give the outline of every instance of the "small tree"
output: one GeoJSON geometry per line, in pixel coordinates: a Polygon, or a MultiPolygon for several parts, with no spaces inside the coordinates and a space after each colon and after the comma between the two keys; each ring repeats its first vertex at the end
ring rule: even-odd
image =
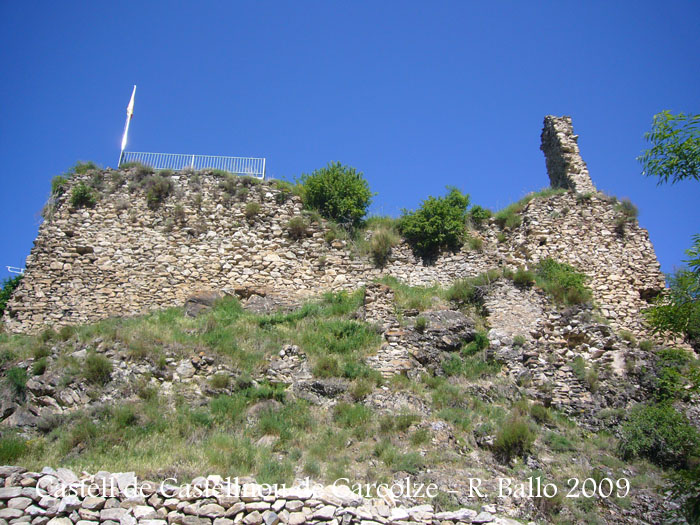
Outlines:
{"type": "Polygon", "coordinates": [[[301,179],[304,205],[317,211],[324,217],[351,228],[357,227],[366,214],[373,195],[361,172],[357,172],[354,168],[343,165],[339,162],[335,162],[310,174],[302,174],[301,179]]]}
{"type": "Polygon", "coordinates": [[[12,278],[5,279],[2,284],[0,288],[0,316],[1,318],[6,307],[7,303],[11,297],[13,292],[19,285],[23,276],[24,275],[19,275],[12,278]]]}
{"type": "Polygon", "coordinates": [[[430,196],[422,202],[421,207],[417,210],[412,212],[404,210],[398,224],[400,232],[421,256],[426,257],[433,256],[442,249],[457,249],[464,243],[466,228],[467,209],[469,205],[469,195],[462,193],[454,187],[448,187],[449,192],[447,196],[437,198],[430,196]]]}
{"type": "Polygon", "coordinates": [[[688,114],[680,113],[675,115],[666,110],[655,115],[653,119],[652,130],[645,134],[645,138],[652,146],[638,158],[642,165],[644,175],[658,177],[658,185],[670,181],[674,183],[687,179],[700,180],[700,114],[688,114]]]}

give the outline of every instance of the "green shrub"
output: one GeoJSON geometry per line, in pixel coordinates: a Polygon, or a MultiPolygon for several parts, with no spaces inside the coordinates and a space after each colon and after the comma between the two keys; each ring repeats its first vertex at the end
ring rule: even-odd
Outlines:
{"type": "Polygon", "coordinates": [[[570,305],[585,303],[591,300],[592,295],[590,290],[585,285],[587,278],[585,274],[577,272],[573,267],[567,264],[558,262],[550,258],[546,258],[540,262],[537,266],[535,279],[538,285],[557,302],[570,305]]]}
{"type": "Polygon", "coordinates": [[[308,226],[304,218],[300,216],[296,216],[291,219],[287,224],[287,230],[289,235],[292,239],[299,240],[307,236],[307,232],[308,226]]]}
{"type": "Polygon", "coordinates": [[[371,421],[372,415],[371,409],[361,404],[351,404],[343,402],[339,402],[333,409],[333,418],[341,427],[348,428],[355,428],[367,425],[371,421]]]}
{"type": "Polygon", "coordinates": [[[493,269],[478,275],[477,277],[456,280],[445,292],[445,298],[451,301],[463,304],[471,304],[479,306],[483,303],[483,300],[488,287],[500,278],[502,274],[499,270],[493,269]]]}
{"type": "Polygon", "coordinates": [[[530,430],[529,426],[525,420],[516,416],[505,421],[500,428],[496,436],[493,447],[496,454],[500,456],[504,461],[508,462],[514,457],[525,455],[530,450],[535,439],[534,433],[530,430]]]}
{"type": "Polygon", "coordinates": [[[228,375],[221,373],[217,373],[211,377],[210,381],[210,385],[215,389],[220,389],[227,388],[229,385],[230,379],[228,375]]]}
{"type": "Polygon", "coordinates": [[[6,371],[6,377],[9,384],[16,396],[23,397],[26,391],[26,384],[28,379],[28,375],[26,369],[19,367],[13,367],[6,371]]]}
{"type": "Polygon", "coordinates": [[[669,403],[639,405],[633,408],[627,421],[622,426],[618,450],[623,458],[643,457],[662,467],[685,467],[692,456],[700,454],[700,434],[689,422],[685,415],[674,409],[669,403]]]}
{"type": "Polygon", "coordinates": [[[522,268],[518,268],[514,275],[512,279],[514,284],[519,287],[524,288],[530,287],[535,281],[535,276],[533,272],[522,268]]]}
{"type": "Polygon", "coordinates": [[[373,196],[366,181],[361,172],[357,172],[354,168],[343,165],[339,162],[335,162],[310,174],[301,175],[302,197],[304,204],[307,208],[316,210],[324,217],[351,228],[358,226],[365,214],[373,196]]]}
{"type": "Polygon", "coordinates": [[[628,221],[632,221],[637,218],[638,214],[638,209],[629,199],[625,198],[620,201],[615,207],[618,214],[623,217],[628,221]]]}
{"type": "Polygon", "coordinates": [[[250,220],[256,217],[260,213],[261,207],[258,202],[251,201],[246,204],[245,211],[245,217],[250,220]]]}
{"type": "Polygon", "coordinates": [[[62,341],[67,341],[72,338],[75,333],[75,327],[70,325],[67,325],[60,328],[59,333],[59,339],[62,341]]]}
{"type": "Polygon", "coordinates": [[[155,170],[151,167],[138,162],[132,162],[128,163],[124,163],[118,168],[123,171],[130,171],[135,181],[139,182],[151,175],[155,174],[155,170]]]}
{"type": "Polygon", "coordinates": [[[519,213],[523,208],[516,203],[509,206],[495,214],[495,220],[498,226],[503,229],[506,228],[513,229],[521,225],[522,219],[519,213]]]}
{"type": "Polygon", "coordinates": [[[471,236],[469,236],[468,241],[469,246],[471,250],[478,251],[482,251],[483,247],[483,241],[484,240],[479,237],[471,236]]]}
{"type": "Polygon", "coordinates": [[[582,204],[588,202],[592,199],[592,192],[587,192],[585,193],[577,193],[576,196],[576,200],[577,204],[582,204]]]}
{"type": "Polygon", "coordinates": [[[99,166],[95,163],[91,161],[78,161],[73,167],[69,169],[69,173],[78,174],[85,174],[92,170],[100,170],[99,166]]]}
{"type": "Polygon", "coordinates": [[[484,350],[488,347],[490,343],[488,337],[485,332],[479,332],[475,333],[474,340],[465,345],[462,349],[461,353],[466,356],[470,356],[484,350]]]}
{"type": "Polygon", "coordinates": [[[97,199],[91,188],[82,182],[80,182],[74,186],[71,192],[70,202],[72,207],[77,208],[88,207],[92,207],[97,203],[97,199]]]}
{"type": "Polygon", "coordinates": [[[639,348],[644,351],[646,352],[650,352],[653,348],[653,342],[650,340],[644,340],[639,343],[639,348]]]}
{"type": "Polygon", "coordinates": [[[10,299],[14,291],[19,285],[24,275],[21,274],[14,277],[5,279],[2,284],[2,286],[0,289],[0,317],[2,317],[7,305],[7,303],[10,299]]]}
{"type": "Polygon", "coordinates": [[[561,453],[570,452],[576,449],[573,444],[566,436],[555,432],[548,432],[545,437],[545,441],[551,450],[555,452],[561,453]]]}
{"type": "Polygon", "coordinates": [[[360,401],[365,397],[372,392],[373,386],[371,382],[363,378],[355,380],[350,390],[350,393],[354,401],[360,401]]]}
{"type": "Polygon", "coordinates": [[[530,408],[530,415],[533,419],[535,421],[540,424],[545,424],[550,423],[552,419],[551,414],[548,408],[543,405],[535,403],[530,408]]]}
{"type": "Polygon", "coordinates": [[[27,442],[23,439],[17,436],[8,436],[0,438],[0,464],[7,465],[11,465],[15,464],[17,460],[27,453],[28,449],[27,442]]]}
{"type": "Polygon", "coordinates": [[[150,209],[157,209],[173,191],[174,187],[173,181],[171,179],[158,175],[151,175],[142,180],[142,186],[146,194],[146,201],[150,209]]]}
{"type": "Polygon", "coordinates": [[[65,191],[69,180],[66,176],[62,175],[58,175],[53,177],[51,183],[51,194],[57,197],[62,195],[65,191]]]}
{"type": "Polygon", "coordinates": [[[343,375],[337,359],[331,356],[321,356],[317,361],[313,369],[313,376],[324,378],[331,377],[339,377],[343,375]]]}
{"type": "Polygon", "coordinates": [[[83,375],[87,381],[94,384],[104,385],[110,381],[113,367],[112,362],[105,356],[91,352],[86,356],[83,369],[83,375]]]}
{"type": "Polygon", "coordinates": [[[46,371],[48,364],[47,357],[43,357],[36,360],[32,365],[32,375],[42,375],[46,371]]]}
{"type": "Polygon", "coordinates": [[[428,321],[425,317],[421,316],[420,316],[415,319],[415,324],[414,326],[416,331],[420,332],[418,333],[423,333],[426,329],[428,325],[428,321]]]}
{"type": "Polygon", "coordinates": [[[476,228],[481,228],[489,218],[491,218],[493,214],[491,210],[482,207],[478,205],[474,205],[469,211],[468,216],[472,224],[476,228]]]}
{"type": "Polygon", "coordinates": [[[619,332],[619,336],[625,341],[630,343],[631,345],[636,346],[637,342],[635,337],[633,333],[627,330],[622,330],[619,332]]]}
{"type": "Polygon", "coordinates": [[[418,210],[411,212],[404,210],[398,222],[399,231],[414,248],[417,253],[424,257],[431,257],[437,254],[441,249],[458,249],[465,240],[467,210],[469,203],[469,196],[462,193],[457,189],[448,187],[449,193],[444,197],[437,198],[430,196],[422,202],[421,206],[418,210]]]}
{"type": "Polygon", "coordinates": [[[524,336],[520,335],[516,335],[513,339],[513,346],[518,347],[523,347],[526,342],[526,340],[524,336]]]}
{"type": "Polygon", "coordinates": [[[392,249],[400,240],[398,236],[392,229],[386,228],[380,228],[372,233],[369,247],[372,259],[376,266],[381,267],[385,266],[391,253],[392,249]]]}

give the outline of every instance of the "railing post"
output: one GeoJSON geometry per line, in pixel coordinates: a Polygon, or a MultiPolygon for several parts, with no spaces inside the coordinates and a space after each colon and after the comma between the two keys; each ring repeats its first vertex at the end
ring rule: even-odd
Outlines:
{"type": "Polygon", "coordinates": [[[194,169],[195,160],[195,156],[193,153],[192,157],[191,164],[192,169],[194,169]]]}

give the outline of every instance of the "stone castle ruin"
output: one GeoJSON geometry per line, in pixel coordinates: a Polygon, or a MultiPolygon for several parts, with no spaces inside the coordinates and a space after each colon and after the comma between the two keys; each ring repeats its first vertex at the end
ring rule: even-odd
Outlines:
{"type": "MultiPolygon", "coordinates": [[[[222,189],[220,174],[209,172],[173,174],[174,193],[153,210],[133,182],[134,172],[103,171],[106,188],[94,208],[73,209],[69,203],[70,188],[56,201],[53,216],[42,224],[26,264],[25,276],[8,305],[3,321],[9,331],[31,333],[45,328],[94,321],[110,317],[141,314],[156,309],[182,305],[189,296],[204,289],[244,295],[274,296],[294,300],[332,290],[355,289],[387,274],[411,285],[445,284],[498,267],[527,267],[548,256],[570,264],[588,275],[594,301],[613,329],[625,329],[640,335],[645,333],[641,311],[664,286],[664,278],[646,231],[633,220],[620,231],[619,211],[613,199],[596,191],[581,156],[569,117],[545,117],[541,146],[552,186],[569,191],[530,200],[524,207],[520,225],[502,230],[493,219],[474,234],[483,240],[482,249],[474,250],[465,245],[458,253],[444,253],[429,264],[416,257],[405,242],[393,248],[388,264],[379,269],[365,256],[358,255],[346,240],[327,240],[328,226],[322,221],[309,221],[305,236],[294,238],[286,226],[292,218],[303,215],[301,200],[270,182],[256,184],[243,178],[236,181],[239,190],[222,189]],[[255,215],[245,212],[249,202],[258,202],[259,210],[255,215]]],[[[94,174],[74,175],[69,184],[89,181],[94,174]]]]}

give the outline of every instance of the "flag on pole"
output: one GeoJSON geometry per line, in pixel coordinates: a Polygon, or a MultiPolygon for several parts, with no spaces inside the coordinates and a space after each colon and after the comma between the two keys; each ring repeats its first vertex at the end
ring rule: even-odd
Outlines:
{"type": "Polygon", "coordinates": [[[126,146],[129,126],[131,120],[133,116],[135,97],[136,85],[134,85],[130,101],[127,107],[127,115],[126,120],[121,147],[121,151],[123,152],[126,146]]]}

